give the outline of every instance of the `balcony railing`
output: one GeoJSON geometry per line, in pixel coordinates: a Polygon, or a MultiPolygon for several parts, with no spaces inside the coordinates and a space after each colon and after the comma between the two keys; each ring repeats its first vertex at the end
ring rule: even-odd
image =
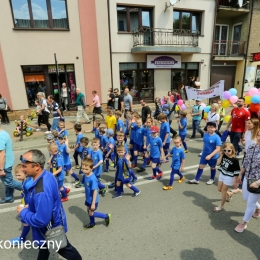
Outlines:
{"type": "Polygon", "coordinates": [[[248,9],[249,7],[249,0],[241,0],[243,1],[235,0],[218,0],[219,6],[222,6],[232,8],[244,8],[248,9]],[[241,5],[243,6],[240,6],[241,5]]]}
{"type": "Polygon", "coordinates": [[[245,45],[245,41],[237,41],[219,40],[215,40],[214,42],[213,55],[218,56],[240,56],[244,55],[245,45]]]}
{"type": "Polygon", "coordinates": [[[133,47],[142,46],[156,46],[160,45],[169,46],[169,45],[173,46],[177,45],[184,46],[198,47],[199,31],[181,30],[164,29],[156,28],[142,28],[138,30],[133,32],[133,47]]]}

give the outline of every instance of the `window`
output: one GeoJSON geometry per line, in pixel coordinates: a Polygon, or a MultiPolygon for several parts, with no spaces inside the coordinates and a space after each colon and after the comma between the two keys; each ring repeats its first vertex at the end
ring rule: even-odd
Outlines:
{"type": "Polygon", "coordinates": [[[174,10],[173,15],[173,29],[178,30],[183,30],[183,32],[187,32],[194,33],[200,32],[201,28],[201,17],[202,13],[200,12],[196,12],[180,11],[174,10]]]}
{"type": "Polygon", "coordinates": [[[36,28],[57,29],[69,29],[68,23],[67,10],[66,0],[10,0],[14,21],[14,28],[33,28],[38,29],[36,28]]]}
{"type": "Polygon", "coordinates": [[[152,19],[151,21],[152,13],[152,9],[147,8],[135,7],[126,7],[118,6],[117,9],[117,13],[118,31],[121,32],[132,32],[138,30],[143,27],[152,27],[152,19]]]}

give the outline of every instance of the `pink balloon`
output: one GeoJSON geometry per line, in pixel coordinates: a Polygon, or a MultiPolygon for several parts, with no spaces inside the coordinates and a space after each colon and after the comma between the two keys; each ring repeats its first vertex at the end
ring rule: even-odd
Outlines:
{"type": "Polygon", "coordinates": [[[250,96],[249,92],[248,92],[244,95],[246,96],[250,96]]]}
{"type": "Polygon", "coordinates": [[[201,107],[204,109],[206,106],[206,104],[205,103],[201,103],[201,107]]]}
{"type": "Polygon", "coordinates": [[[237,96],[234,96],[230,97],[229,101],[232,103],[236,103],[238,99],[238,97],[237,96]]]}
{"type": "Polygon", "coordinates": [[[164,98],[162,98],[161,101],[161,102],[162,107],[165,103],[164,98]]]}
{"type": "Polygon", "coordinates": [[[258,93],[258,89],[256,88],[251,88],[249,91],[249,95],[251,96],[259,94],[258,93]]]}
{"type": "Polygon", "coordinates": [[[185,104],[182,104],[180,108],[182,109],[180,110],[186,110],[186,108],[185,104]]]}
{"type": "Polygon", "coordinates": [[[178,100],[177,104],[180,106],[184,105],[183,104],[183,100],[179,99],[181,100],[178,100]]]}

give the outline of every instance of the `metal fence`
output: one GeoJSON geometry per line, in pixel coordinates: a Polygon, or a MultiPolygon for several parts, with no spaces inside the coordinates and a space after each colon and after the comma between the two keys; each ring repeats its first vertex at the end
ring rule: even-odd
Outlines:
{"type": "Polygon", "coordinates": [[[213,51],[213,55],[218,56],[241,56],[245,54],[245,41],[238,41],[220,40],[215,40],[214,43],[213,51]]]}

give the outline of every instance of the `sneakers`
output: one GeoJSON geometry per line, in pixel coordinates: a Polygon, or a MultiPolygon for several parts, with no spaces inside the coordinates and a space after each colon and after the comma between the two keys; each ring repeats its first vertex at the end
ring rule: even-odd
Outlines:
{"type": "Polygon", "coordinates": [[[189,183],[192,184],[199,184],[199,181],[198,181],[194,179],[193,180],[189,180],[189,183]]]}
{"type": "Polygon", "coordinates": [[[65,202],[68,201],[68,197],[63,197],[65,198],[61,198],[61,202],[65,202]]]}
{"type": "Polygon", "coordinates": [[[109,169],[105,169],[104,172],[109,172],[109,169]]]}
{"type": "Polygon", "coordinates": [[[189,151],[188,150],[184,150],[184,153],[188,153],[189,151]]]}
{"type": "Polygon", "coordinates": [[[23,239],[20,238],[22,237],[15,237],[17,238],[13,238],[9,240],[11,245],[14,246],[22,245],[24,243],[23,239]]]}
{"type": "Polygon", "coordinates": [[[213,208],[213,212],[219,212],[224,210],[223,206],[219,205],[221,206],[215,207],[213,208]]]}
{"type": "Polygon", "coordinates": [[[260,209],[256,209],[253,215],[252,216],[252,217],[257,218],[259,218],[260,216],[260,209]]]}
{"type": "Polygon", "coordinates": [[[133,168],[137,167],[137,164],[132,164],[132,167],[130,168],[133,168]]]}
{"type": "Polygon", "coordinates": [[[66,194],[69,194],[70,190],[70,188],[66,188],[66,194]]]}
{"type": "Polygon", "coordinates": [[[137,191],[139,192],[133,192],[135,193],[131,196],[133,197],[137,197],[141,192],[141,190],[137,191]]]}
{"type": "Polygon", "coordinates": [[[114,188],[115,187],[115,183],[112,183],[108,185],[108,188],[114,188]]]}
{"type": "Polygon", "coordinates": [[[195,137],[196,136],[191,136],[190,139],[194,139],[195,137]]]}
{"type": "Polygon", "coordinates": [[[37,132],[42,130],[39,128],[36,129],[37,132]]]}
{"type": "Polygon", "coordinates": [[[245,223],[246,224],[241,223],[239,224],[238,224],[234,230],[239,233],[241,233],[247,228],[247,224],[245,223]]]}
{"type": "Polygon", "coordinates": [[[114,199],[122,197],[122,194],[115,194],[112,198],[114,199]]]}
{"type": "Polygon", "coordinates": [[[157,178],[158,177],[153,175],[149,177],[148,180],[153,180],[157,178]]]}
{"type": "Polygon", "coordinates": [[[51,131],[46,131],[45,133],[46,135],[51,134],[51,131]]]}
{"type": "Polygon", "coordinates": [[[163,174],[163,172],[159,172],[161,173],[158,173],[157,178],[157,180],[160,180],[162,178],[163,174]]]}
{"type": "Polygon", "coordinates": [[[90,120],[86,122],[86,124],[90,124],[92,122],[90,120]]]}
{"type": "Polygon", "coordinates": [[[215,180],[211,179],[207,182],[206,183],[207,185],[211,185],[215,182],[213,181],[215,180]]]}
{"type": "Polygon", "coordinates": [[[185,179],[184,175],[183,177],[178,180],[178,183],[182,183],[185,179]]]}
{"type": "Polygon", "coordinates": [[[164,185],[163,190],[172,190],[173,187],[168,185],[166,186],[165,187],[164,185]]]}
{"type": "Polygon", "coordinates": [[[78,165],[76,165],[72,167],[73,170],[78,169],[81,167],[78,165]]]}
{"type": "Polygon", "coordinates": [[[105,187],[105,188],[101,190],[101,196],[104,197],[107,191],[107,187],[105,187]]]}
{"type": "Polygon", "coordinates": [[[75,188],[80,188],[84,185],[79,181],[77,181],[75,184],[75,188]]]}
{"type": "Polygon", "coordinates": [[[84,226],[83,229],[86,230],[90,229],[95,227],[95,223],[94,225],[88,224],[84,226]]]}
{"type": "Polygon", "coordinates": [[[137,172],[142,172],[146,170],[146,169],[142,167],[138,169],[137,172]]]}
{"type": "Polygon", "coordinates": [[[202,151],[199,155],[200,158],[202,155],[202,151]]]}
{"type": "Polygon", "coordinates": [[[114,163],[111,163],[110,166],[113,167],[114,167],[114,163]]]}
{"type": "Polygon", "coordinates": [[[106,226],[108,227],[111,221],[111,214],[107,214],[107,218],[105,220],[106,226]]]}
{"type": "Polygon", "coordinates": [[[13,203],[14,201],[13,197],[12,199],[8,200],[0,200],[0,204],[13,203]]]}

